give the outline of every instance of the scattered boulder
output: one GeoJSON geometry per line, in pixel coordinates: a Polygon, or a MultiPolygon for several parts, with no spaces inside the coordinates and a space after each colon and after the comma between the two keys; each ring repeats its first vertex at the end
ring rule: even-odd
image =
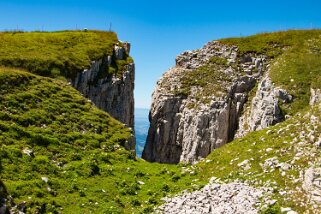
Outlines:
{"type": "Polygon", "coordinates": [[[40,177],[42,178],[40,179],[46,183],[48,183],[49,179],[46,177],[40,177]]]}
{"type": "Polygon", "coordinates": [[[311,88],[310,91],[311,95],[310,98],[310,105],[314,105],[318,102],[321,101],[321,89],[315,89],[311,88]]]}
{"type": "Polygon", "coordinates": [[[308,194],[313,202],[317,204],[321,205],[321,168],[317,168],[311,167],[307,169],[304,174],[304,178],[302,187],[308,194]]]}
{"type": "Polygon", "coordinates": [[[289,94],[286,90],[279,88],[275,88],[274,91],[274,95],[279,98],[285,103],[288,103],[293,101],[293,96],[289,94]]]}
{"type": "Polygon", "coordinates": [[[34,156],[33,150],[28,148],[27,146],[26,148],[24,148],[22,152],[27,155],[30,156],[34,157],[32,156],[34,156]]]}
{"type": "Polygon", "coordinates": [[[237,165],[239,166],[237,167],[242,167],[245,171],[250,169],[251,167],[250,161],[249,160],[245,160],[237,165]]]}

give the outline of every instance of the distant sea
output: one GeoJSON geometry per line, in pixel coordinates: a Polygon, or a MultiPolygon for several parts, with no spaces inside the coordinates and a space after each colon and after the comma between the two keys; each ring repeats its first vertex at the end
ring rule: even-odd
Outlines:
{"type": "Polygon", "coordinates": [[[143,151],[147,136],[148,132],[149,124],[149,118],[148,120],[149,113],[149,109],[145,109],[137,108],[135,110],[135,125],[136,143],[136,153],[137,157],[141,157],[143,151]]]}

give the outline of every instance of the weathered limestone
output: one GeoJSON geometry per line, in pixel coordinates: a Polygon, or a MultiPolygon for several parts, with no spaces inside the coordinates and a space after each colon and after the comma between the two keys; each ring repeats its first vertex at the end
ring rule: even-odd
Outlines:
{"type": "Polygon", "coordinates": [[[271,125],[281,122],[285,118],[278,104],[280,102],[287,103],[293,101],[293,97],[285,90],[278,87],[274,87],[268,71],[261,80],[258,85],[258,87],[255,95],[248,106],[239,120],[239,128],[237,132],[236,137],[241,137],[250,132],[263,129],[271,125]]]}
{"type": "Polygon", "coordinates": [[[316,103],[321,101],[321,89],[315,89],[311,88],[310,90],[311,94],[310,101],[310,105],[315,105],[316,103]]]}
{"type": "MultiPolygon", "coordinates": [[[[134,64],[132,63],[125,65],[125,70],[122,74],[121,78],[117,77],[114,75],[102,75],[108,68],[112,64],[112,60],[120,60],[124,59],[127,50],[129,50],[129,43],[125,43],[127,44],[124,48],[115,44],[114,51],[114,56],[106,56],[99,60],[92,62],[91,68],[80,73],[72,81],[72,85],[95,104],[99,108],[107,112],[112,116],[123,123],[132,128],[134,127],[134,90],[135,68],[134,64]]],[[[135,149],[135,139],[134,136],[126,146],[129,149],[135,149]]]]}
{"type": "Polygon", "coordinates": [[[249,132],[262,129],[281,121],[283,117],[282,113],[278,105],[278,98],[275,93],[280,93],[284,90],[275,90],[271,80],[267,73],[258,85],[258,88],[254,97],[251,102],[250,108],[246,110],[239,120],[239,129],[236,136],[239,137],[243,136],[249,132]]]}
{"type": "Polygon", "coordinates": [[[183,192],[182,195],[171,198],[162,199],[166,202],[164,204],[156,209],[155,213],[191,213],[195,214],[208,213],[221,213],[232,214],[236,213],[253,214],[259,213],[261,204],[262,202],[259,200],[263,197],[264,191],[257,189],[247,185],[239,182],[234,182],[225,184],[217,183],[211,183],[207,185],[201,189],[197,191],[191,192],[183,192]]]}
{"type": "Polygon", "coordinates": [[[245,101],[247,101],[248,93],[255,85],[256,81],[264,71],[266,67],[266,58],[263,56],[253,56],[249,54],[238,58],[237,47],[224,45],[218,42],[210,42],[201,49],[198,50],[185,52],[176,58],[176,66],[165,73],[159,81],[153,94],[153,100],[150,113],[150,126],[146,144],[143,153],[142,157],[149,161],[153,161],[170,163],[187,162],[193,163],[205,157],[213,150],[225,144],[233,139],[238,126],[238,120],[241,115],[245,101]],[[212,57],[225,58],[229,67],[222,66],[222,71],[232,77],[234,80],[223,85],[226,89],[227,93],[208,97],[210,103],[197,103],[197,107],[189,107],[197,102],[192,95],[198,91],[202,91],[202,88],[191,88],[191,96],[186,97],[175,95],[174,91],[180,88],[181,84],[180,79],[184,74],[208,63],[212,57]],[[245,71],[248,75],[241,74],[240,70],[245,71]]]}
{"type": "Polygon", "coordinates": [[[304,174],[303,186],[302,186],[305,191],[307,192],[310,197],[311,200],[316,203],[320,205],[321,205],[321,168],[317,168],[311,167],[307,169],[304,174]]]}

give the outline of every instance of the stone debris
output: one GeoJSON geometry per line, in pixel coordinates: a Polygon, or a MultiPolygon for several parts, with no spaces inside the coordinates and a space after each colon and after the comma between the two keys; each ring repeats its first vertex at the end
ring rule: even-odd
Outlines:
{"type": "Polygon", "coordinates": [[[272,148],[268,148],[267,147],[266,152],[269,152],[273,150],[272,148]]]}
{"type": "MultiPolygon", "coordinates": [[[[155,213],[169,213],[173,214],[178,213],[185,213],[202,214],[206,213],[219,214],[223,213],[228,214],[242,213],[247,214],[255,214],[259,212],[262,205],[261,200],[264,195],[264,191],[260,189],[257,189],[246,184],[239,182],[233,182],[225,184],[215,183],[211,183],[207,185],[198,191],[190,192],[184,191],[182,195],[171,198],[164,198],[165,203],[156,209],[155,213]]],[[[215,181],[217,179],[212,179],[215,181]]]]}
{"type": "Polygon", "coordinates": [[[314,105],[319,102],[321,101],[321,89],[315,89],[311,88],[310,90],[311,94],[310,101],[310,105],[314,105]]]}
{"type": "Polygon", "coordinates": [[[245,160],[237,165],[240,167],[241,167],[246,171],[250,169],[251,167],[251,165],[249,160],[245,160]]]}
{"type": "Polygon", "coordinates": [[[40,179],[46,183],[48,183],[49,179],[46,177],[40,177],[42,178],[40,179]]]}
{"type": "Polygon", "coordinates": [[[265,160],[263,165],[261,162],[260,164],[262,168],[263,168],[264,172],[268,172],[269,169],[271,173],[271,171],[275,171],[274,170],[279,163],[279,161],[277,157],[276,156],[265,160]]]}
{"type": "Polygon", "coordinates": [[[321,205],[321,168],[317,168],[311,167],[307,169],[304,174],[304,178],[302,187],[310,196],[311,200],[315,202],[320,205],[321,205]]]}
{"type": "Polygon", "coordinates": [[[146,184],[142,181],[137,181],[138,184],[142,185],[146,184]]]}
{"type": "Polygon", "coordinates": [[[292,210],[291,208],[287,207],[285,208],[281,207],[281,213],[287,213],[292,210]]]}
{"type": "Polygon", "coordinates": [[[22,152],[27,155],[30,156],[34,156],[33,151],[34,150],[27,148],[29,147],[27,147],[23,149],[22,152]]]}

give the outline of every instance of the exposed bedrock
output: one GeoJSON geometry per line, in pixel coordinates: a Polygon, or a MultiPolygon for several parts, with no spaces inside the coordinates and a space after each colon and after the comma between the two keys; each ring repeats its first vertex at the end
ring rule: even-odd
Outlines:
{"type": "Polygon", "coordinates": [[[237,47],[226,45],[216,41],[209,43],[199,50],[184,52],[176,58],[176,66],[165,73],[158,82],[153,95],[150,113],[150,126],[146,143],[142,157],[148,161],[166,163],[172,163],[185,162],[194,163],[205,157],[215,149],[234,139],[238,128],[243,128],[240,135],[249,131],[256,130],[275,123],[282,119],[282,114],[277,105],[278,96],[291,96],[281,89],[271,88],[267,74],[263,77],[267,70],[269,62],[268,58],[262,55],[247,54],[239,56],[237,47]],[[205,85],[200,84],[204,79],[197,79],[199,75],[192,79],[195,83],[186,90],[186,76],[191,76],[200,69],[205,68],[213,69],[205,72],[217,72],[219,76],[215,81],[205,79],[205,85]],[[256,101],[252,101],[255,110],[249,112],[251,117],[241,120],[240,119],[244,113],[244,105],[248,100],[249,93],[255,86],[259,80],[259,88],[256,101]],[[208,94],[209,84],[218,89],[208,94]],[[244,128],[244,120],[254,122],[246,125],[252,128],[244,128]],[[261,109],[260,115],[255,111],[261,109]],[[225,79],[219,78],[226,75],[225,79]]]}
{"type": "MultiPolygon", "coordinates": [[[[77,75],[75,79],[72,80],[72,85],[99,108],[107,112],[112,116],[132,129],[134,128],[134,91],[135,69],[134,63],[127,63],[123,68],[121,76],[108,73],[109,68],[116,63],[116,60],[125,60],[129,50],[129,43],[124,43],[127,45],[123,47],[116,45],[114,48],[114,52],[113,56],[106,56],[98,61],[93,61],[90,69],[87,69],[77,75]]],[[[124,146],[128,149],[135,149],[135,139],[133,135],[132,139],[124,146]]]]}

